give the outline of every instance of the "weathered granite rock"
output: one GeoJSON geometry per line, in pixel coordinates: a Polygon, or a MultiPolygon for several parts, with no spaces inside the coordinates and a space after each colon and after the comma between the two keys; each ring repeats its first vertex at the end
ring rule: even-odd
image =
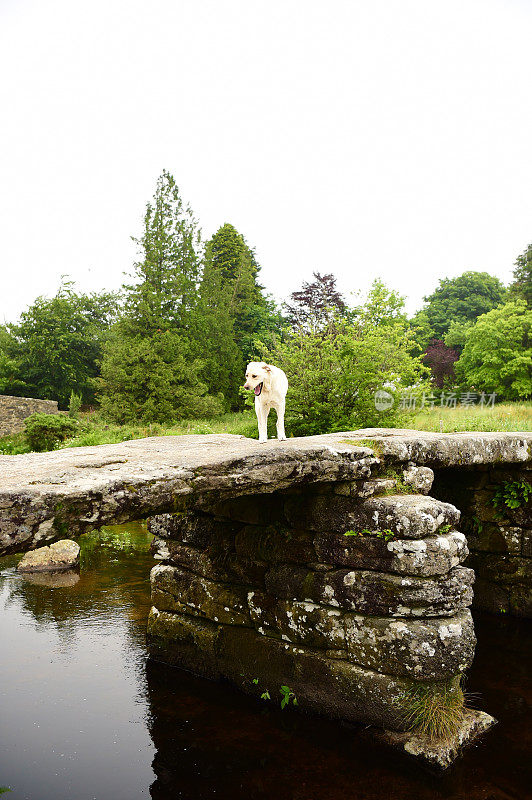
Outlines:
{"type": "Polygon", "coordinates": [[[220,627],[208,621],[204,621],[198,618],[193,619],[187,614],[182,614],[160,611],[152,606],[148,619],[148,638],[150,646],[150,655],[154,659],[189,670],[197,675],[214,680],[222,678],[222,665],[218,663],[217,648],[220,627]]]}
{"type": "Polygon", "coordinates": [[[437,680],[449,677],[468,668],[472,662],[476,641],[470,611],[462,611],[452,617],[417,620],[392,619],[384,617],[373,617],[347,612],[309,602],[282,600],[260,591],[253,591],[247,596],[252,622],[259,633],[273,636],[295,644],[299,643],[312,648],[343,651],[336,656],[352,661],[360,666],[387,674],[411,677],[422,680],[437,680]]]}
{"type": "Polygon", "coordinates": [[[344,615],[339,609],[328,608],[312,602],[302,602],[280,599],[265,592],[255,590],[248,593],[248,603],[252,622],[259,633],[273,635],[284,640],[326,650],[343,650],[343,658],[347,658],[344,615]]]}
{"type": "Polygon", "coordinates": [[[406,724],[400,700],[412,685],[412,680],[382,674],[343,660],[329,658],[321,652],[261,635],[254,630],[213,623],[152,608],[148,622],[148,637],[152,656],[210,678],[223,675],[245,691],[258,697],[267,689],[272,697],[278,697],[280,685],[288,685],[295,695],[301,708],[315,711],[333,718],[351,721],[365,720],[369,723],[395,730],[404,730],[406,724]]]}
{"type": "Polygon", "coordinates": [[[521,553],[522,557],[527,558],[532,558],[532,529],[522,529],[521,537],[522,545],[521,553]]]}
{"type": "Polygon", "coordinates": [[[338,482],[332,486],[333,493],[338,495],[364,498],[385,493],[392,493],[396,485],[396,480],[392,478],[371,478],[371,479],[360,481],[338,482]]]}
{"type": "Polygon", "coordinates": [[[396,535],[402,538],[421,539],[435,533],[444,525],[456,526],[461,514],[454,506],[422,495],[412,495],[391,495],[379,497],[371,497],[362,501],[340,496],[329,497],[321,495],[315,496],[302,495],[290,497],[285,504],[285,514],[288,521],[295,527],[318,531],[328,530],[343,533],[349,530],[360,531],[365,529],[374,530],[390,530],[396,535]]]}
{"type": "Polygon", "coordinates": [[[434,471],[428,467],[417,466],[413,463],[409,463],[403,473],[403,480],[408,485],[416,492],[423,494],[427,494],[430,492],[434,479],[434,471]]]}
{"type": "Polygon", "coordinates": [[[496,555],[489,553],[475,553],[470,556],[469,562],[473,568],[483,575],[483,579],[506,585],[520,583],[527,585],[532,585],[532,560],[508,555],[496,555]]]}
{"type": "Polygon", "coordinates": [[[182,567],[201,576],[217,581],[263,586],[265,573],[269,567],[267,563],[239,557],[224,541],[220,542],[215,536],[211,545],[203,551],[170,539],[163,539],[153,538],[151,548],[155,558],[169,564],[182,567]]]}
{"type": "Polygon", "coordinates": [[[448,434],[429,432],[416,432],[406,429],[389,429],[368,428],[336,435],[342,436],[344,441],[367,445],[369,441],[383,460],[407,462],[434,467],[466,466],[489,464],[501,465],[528,462],[531,458],[530,452],[531,434],[526,432],[471,432],[448,434]]]}
{"type": "Polygon", "coordinates": [[[148,531],[157,537],[173,539],[202,550],[209,548],[216,542],[225,543],[233,540],[236,532],[242,527],[232,522],[216,520],[210,515],[195,512],[168,513],[151,516],[148,520],[148,531]]]}
{"type": "Polygon", "coordinates": [[[0,437],[2,437],[22,431],[24,428],[24,421],[31,415],[35,413],[58,414],[58,405],[56,401],[12,396],[0,395],[0,437]]]}
{"type": "Polygon", "coordinates": [[[451,617],[435,619],[412,620],[366,617],[356,614],[346,614],[344,620],[348,657],[356,663],[383,673],[406,676],[425,681],[443,679],[464,671],[472,664],[476,642],[472,617],[467,609],[451,617]]]}
{"type": "Polygon", "coordinates": [[[287,562],[305,564],[318,561],[314,546],[312,534],[306,531],[299,531],[280,526],[245,526],[237,534],[235,538],[236,553],[240,557],[252,560],[259,560],[267,562],[287,562]]]}
{"type": "Polygon", "coordinates": [[[482,551],[520,556],[522,551],[523,532],[521,528],[503,526],[493,523],[486,523],[481,526],[469,526],[467,536],[470,547],[473,550],[482,551]]]}
{"type": "Polygon", "coordinates": [[[471,604],[474,575],[472,570],[462,567],[455,567],[446,575],[432,578],[408,577],[376,572],[340,569],[323,572],[292,565],[274,565],[266,572],[265,587],[271,595],[285,599],[305,600],[370,615],[401,617],[451,616],[471,604]]]}
{"type": "Polygon", "coordinates": [[[469,709],[465,709],[461,725],[456,734],[448,740],[432,740],[428,736],[407,732],[402,732],[370,728],[365,732],[368,737],[407,755],[414,757],[418,762],[437,772],[444,771],[456,760],[464,746],[471,744],[492,727],[496,724],[496,720],[485,712],[469,709]]]}
{"type": "Polygon", "coordinates": [[[80,547],[76,542],[69,540],[61,540],[50,545],[39,548],[25,554],[18,564],[17,569],[21,572],[35,573],[36,572],[58,572],[72,569],[79,566],[80,547]]]}
{"type": "Polygon", "coordinates": [[[245,588],[216,582],[199,576],[178,567],[160,564],[152,568],[151,577],[152,600],[161,611],[177,611],[232,625],[251,625],[247,601],[247,592],[245,588]]]}
{"type": "Polygon", "coordinates": [[[337,533],[318,533],[313,540],[318,558],[324,563],[361,569],[365,569],[409,575],[428,576],[447,573],[451,569],[464,561],[469,553],[465,535],[456,530],[445,534],[436,535],[417,540],[409,539],[394,539],[390,541],[372,536],[348,536],[337,533]]]}

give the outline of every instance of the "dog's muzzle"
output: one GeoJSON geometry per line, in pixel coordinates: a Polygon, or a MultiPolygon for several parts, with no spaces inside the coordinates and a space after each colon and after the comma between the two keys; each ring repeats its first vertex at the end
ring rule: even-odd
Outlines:
{"type": "Polygon", "coordinates": [[[254,392],[255,396],[259,396],[261,394],[263,386],[263,383],[261,382],[254,388],[254,392]]]}

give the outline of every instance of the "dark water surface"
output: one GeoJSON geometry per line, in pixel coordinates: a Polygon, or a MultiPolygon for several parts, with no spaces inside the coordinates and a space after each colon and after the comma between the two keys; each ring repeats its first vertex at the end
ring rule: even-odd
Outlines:
{"type": "Polygon", "coordinates": [[[97,536],[83,537],[82,574],[77,584],[53,587],[33,583],[14,572],[18,558],[0,558],[0,786],[11,786],[13,800],[131,800],[150,797],[159,800],[209,798],[277,800],[350,800],[447,798],[465,800],[524,800],[531,795],[531,754],[529,729],[531,644],[530,623],[480,615],[475,621],[479,642],[467,689],[478,694],[473,703],[497,716],[501,723],[441,778],[434,777],[402,759],[366,742],[352,729],[289,710],[261,707],[229,686],[200,680],[183,672],[147,662],[145,628],[149,602],[148,572],[153,562],[147,548],[149,536],[140,524],[105,529],[97,536]]]}

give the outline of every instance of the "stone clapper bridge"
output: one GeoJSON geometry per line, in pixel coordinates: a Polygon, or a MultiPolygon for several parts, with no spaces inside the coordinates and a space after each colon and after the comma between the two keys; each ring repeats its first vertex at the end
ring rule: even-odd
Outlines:
{"type": "Polygon", "coordinates": [[[406,430],[368,429],[258,445],[258,441],[231,435],[157,437],[100,446],[0,458],[0,554],[21,552],[104,525],[147,518],[158,563],[151,572],[152,607],[147,624],[151,657],[215,680],[225,678],[254,696],[278,698],[281,685],[300,708],[352,723],[363,723],[377,739],[438,769],[449,766],[462,748],[495,722],[488,714],[462,707],[461,679],[474,658],[475,636],[470,610],[475,572],[464,559],[477,570],[478,607],[529,617],[532,521],[527,502],[503,516],[491,501],[503,486],[522,485],[530,475],[532,434],[512,433],[433,434],[406,430]],[[440,727],[431,729],[426,718],[433,708],[444,708],[440,727]]]}

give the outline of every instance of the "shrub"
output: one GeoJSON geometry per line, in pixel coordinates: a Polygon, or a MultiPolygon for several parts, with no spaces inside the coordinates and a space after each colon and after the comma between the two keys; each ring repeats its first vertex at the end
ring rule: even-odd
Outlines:
{"type": "Polygon", "coordinates": [[[77,425],[76,421],[63,415],[55,414],[36,413],[25,419],[25,438],[31,450],[39,452],[51,450],[55,449],[56,445],[75,433],[77,429],[77,425]]]}
{"type": "Polygon", "coordinates": [[[77,395],[73,390],[71,393],[69,404],[69,416],[72,418],[77,418],[81,408],[82,403],[82,399],[81,395],[77,395]]]}
{"type": "Polygon", "coordinates": [[[404,415],[400,407],[399,392],[401,387],[416,386],[416,391],[422,391],[422,379],[425,369],[418,358],[409,353],[412,342],[409,333],[399,321],[378,327],[369,325],[362,320],[351,325],[340,323],[326,331],[315,332],[297,331],[265,354],[266,360],[285,370],[289,383],[286,414],[287,430],[294,435],[309,435],[368,427],[394,427],[404,415]],[[375,392],[383,388],[395,398],[392,407],[384,411],[378,410],[375,404],[375,392]]]}

